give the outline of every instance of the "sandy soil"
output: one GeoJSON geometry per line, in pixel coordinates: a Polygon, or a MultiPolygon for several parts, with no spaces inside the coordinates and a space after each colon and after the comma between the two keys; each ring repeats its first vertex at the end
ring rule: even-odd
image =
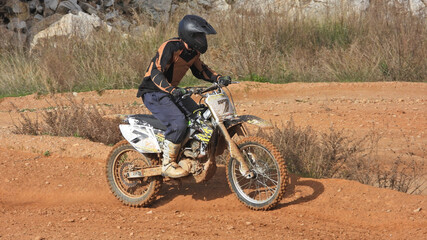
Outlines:
{"type": "MultiPolygon", "coordinates": [[[[427,195],[411,195],[385,189],[380,189],[351,181],[335,179],[311,179],[292,176],[291,184],[285,198],[275,211],[255,212],[243,207],[229,189],[226,180],[224,167],[220,166],[215,177],[206,184],[185,184],[181,187],[171,184],[164,184],[159,197],[153,207],[136,209],[123,206],[109,191],[104,174],[105,159],[112,147],[73,137],[27,136],[13,134],[13,121],[17,122],[19,115],[15,108],[34,116],[49,107],[52,100],[50,96],[31,96],[0,99],[0,223],[0,239],[212,239],[427,239],[427,195]]],[[[426,161],[427,87],[426,83],[297,83],[282,85],[251,83],[242,83],[231,87],[239,114],[253,114],[280,124],[292,118],[298,126],[311,126],[318,131],[326,131],[332,126],[337,129],[345,129],[361,136],[374,129],[382,134],[379,151],[385,160],[392,160],[409,152],[414,159],[421,162],[426,161]]],[[[105,91],[102,95],[93,92],[76,94],[75,99],[102,106],[132,105],[141,112],[146,111],[135,96],[135,90],[105,91]]]]}

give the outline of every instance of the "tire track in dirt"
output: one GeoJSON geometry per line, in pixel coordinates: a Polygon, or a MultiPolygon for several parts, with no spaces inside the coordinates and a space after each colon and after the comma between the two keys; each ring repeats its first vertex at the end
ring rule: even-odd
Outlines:
{"type": "Polygon", "coordinates": [[[8,226],[0,231],[4,239],[18,238],[40,235],[47,238],[66,238],[83,237],[87,239],[112,238],[132,238],[137,236],[143,239],[163,238],[170,239],[178,237],[210,239],[215,238],[240,238],[244,239],[259,238],[282,239],[287,236],[292,239],[316,238],[325,239],[335,238],[354,239],[366,238],[373,239],[401,239],[409,236],[422,238],[427,231],[422,227],[427,223],[425,211],[413,212],[419,208],[426,209],[426,198],[422,196],[413,196],[393,191],[366,186],[355,182],[337,179],[323,180],[299,178],[293,176],[285,198],[274,211],[260,212],[251,211],[238,202],[227,186],[224,167],[220,167],[212,180],[205,185],[184,182],[180,188],[173,184],[164,184],[157,200],[151,208],[130,208],[124,206],[110,194],[105,182],[101,160],[78,158],[36,157],[39,155],[1,148],[1,176],[14,180],[1,184],[0,219],[8,226]],[[34,159],[27,167],[28,159],[34,159]],[[21,229],[26,225],[26,231],[21,229]]]}
{"type": "MultiPolygon", "coordinates": [[[[110,147],[76,138],[65,138],[46,136],[22,136],[11,134],[8,102],[15,101],[19,108],[44,108],[44,100],[29,97],[3,99],[0,103],[0,176],[0,239],[163,239],[389,239],[423,239],[427,234],[427,196],[416,196],[364,185],[356,182],[337,179],[313,179],[292,177],[291,184],[284,198],[275,210],[264,212],[251,211],[242,205],[231,192],[227,185],[224,166],[220,166],[216,175],[206,185],[185,183],[180,187],[170,183],[163,185],[158,198],[152,207],[135,209],[123,206],[110,192],[106,184],[104,166],[110,147]]],[[[257,115],[274,121],[287,120],[291,113],[300,125],[308,124],[325,130],[333,123],[340,127],[362,131],[367,130],[368,126],[360,127],[362,121],[384,119],[382,123],[394,131],[389,142],[393,148],[404,144],[402,133],[412,136],[421,145],[426,144],[425,132],[427,110],[425,106],[427,89],[425,84],[396,83],[348,84],[295,84],[281,85],[246,83],[232,90],[241,113],[257,115]],[[376,99],[384,100],[375,103],[376,99]]],[[[134,91],[113,90],[101,96],[91,93],[79,93],[77,98],[85,98],[87,102],[118,104],[135,101],[134,91]]],[[[421,161],[425,161],[424,152],[416,153],[421,161]]]]}

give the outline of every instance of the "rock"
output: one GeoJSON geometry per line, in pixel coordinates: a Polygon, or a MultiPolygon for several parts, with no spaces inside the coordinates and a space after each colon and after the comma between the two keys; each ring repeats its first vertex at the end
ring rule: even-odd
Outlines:
{"type": "Polygon", "coordinates": [[[54,11],[49,8],[44,8],[43,11],[43,15],[44,17],[48,17],[55,14],[55,11],[54,11]]]}
{"type": "Polygon", "coordinates": [[[30,12],[33,13],[37,11],[37,9],[39,2],[35,0],[33,0],[29,2],[28,5],[30,12]]]}
{"type": "MultiPolygon", "coordinates": [[[[260,0],[254,0],[250,1],[244,0],[236,0],[232,1],[228,1],[233,9],[243,9],[263,12],[276,11],[285,13],[289,16],[296,15],[294,16],[319,17],[325,17],[329,16],[335,12],[346,11],[347,13],[356,12],[363,12],[369,9],[372,1],[368,0],[350,0],[346,1],[338,0],[320,0],[292,1],[260,0]]],[[[410,11],[415,15],[426,16],[427,13],[425,0],[412,0],[408,1],[396,0],[388,0],[389,5],[401,6],[410,11]]],[[[221,6],[221,1],[215,1],[212,5],[217,4],[221,6]]],[[[204,2],[213,2],[211,1],[201,1],[205,4],[204,2]]],[[[222,8],[226,8],[223,5],[222,8]]]]}
{"type": "Polygon", "coordinates": [[[62,14],[66,14],[73,11],[79,12],[83,10],[82,9],[77,3],[77,0],[67,0],[60,2],[56,11],[56,13],[62,14]]]}
{"type": "Polygon", "coordinates": [[[8,15],[7,13],[8,18],[12,18],[15,17],[19,18],[19,20],[23,21],[27,20],[30,16],[30,14],[28,4],[22,2],[18,0],[11,0],[13,1],[8,1],[5,6],[5,10],[6,8],[8,15]]]}
{"type": "Polygon", "coordinates": [[[39,5],[36,7],[36,12],[40,14],[43,14],[43,10],[44,10],[43,6],[39,5]]]}
{"type": "Polygon", "coordinates": [[[9,13],[12,14],[20,14],[25,12],[28,7],[28,5],[18,0],[10,0],[12,1],[8,1],[5,6],[9,13]]]}
{"type": "Polygon", "coordinates": [[[34,17],[35,20],[40,21],[44,19],[44,17],[42,15],[38,14],[37,13],[34,17]]]}
{"type": "Polygon", "coordinates": [[[86,13],[93,14],[98,14],[98,12],[95,7],[94,7],[91,5],[87,3],[81,3],[80,5],[82,10],[86,12],[86,13]]]}
{"type": "Polygon", "coordinates": [[[103,5],[105,6],[103,7],[110,7],[114,5],[114,0],[105,0],[103,5]]]}
{"type": "Polygon", "coordinates": [[[12,18],[10,22],[8,23],[7,28],[12,31],[21,32],[26,32],[26,30],[27,26],[25,21],[22,21],[18,18],[12,18]]]}
{"type": "Polygon", "coordinates": [[[125,20],[121,20],[123,21],[120,21],[120,25],[121,29],[129,31],[130,28],[132,24],[129,22],[125,20]]]}
{"type": "Polygon", "coordinates": [[[419,212],[423,209],[420,207],[414,210],[412,211],[415,213],[419,212]]]}
{"type": "Polygon", "coordinates": [[[230,225],[228,227],[227,225],[227,230],[231,230],[235,229],[234,226],[230,225]]]}
{"type": "Polygon", "coordinates": [[[104,18],[106,21],[111,20],[118,17],[119,16],[119,12],[116,10],[112,10],[114,11],[111,11],[107,13],[106,13],[104,18]]]}
{"type": "Polygon", "coordinates": [[[172,4],[172,0],[136,0],[134,4],[138,12],[145,14],[148,17],[156,24],[161,22],[165,22],[169,21],[170,12],[172,4]]]}
{"type": "MultiPolygon", "coordinates": [[[[224,11],[231,9],[231,5],[226,2],[230,2],[231,1],[221,0],[199,0],[197,1],[191,1],[185,4],[180,4],[175,8],[179,11],[181,10],[185,12],[192,11],[198,12],[211,11],[211,12],[224,11]]],[[[251,4],[252,1],[246,1],[246,4],[251,4]]],[[[263,0],[261,4],[268,2],[268,1],[263,0]]]]}
{"type": "Polygon", "coordinates": [[[53,11],[55,11],[57,9],[59,1],[58,3],[58,0],[44,0],[45,8],[48,8],[52,10],[53,11]]]}
{"type": "Polygon", "coordinates": [[[41,31],[42,31],[48,28],[48,27],[62,18],[62,15],[58,14],[53,14],[53,15],[46,17],[38,21],[35,21],[33,25],[28,30],[28,41],[30,44],[33,40],[35,35],[41,31]]]}
{"type": "Polygon", "coordinates": [[[60,36],[77,36],[82,38],[86,38],[90,36],[92,32],[101,27],[107,29],[107,31],[111,31],[111,27],[105,23],[101,21],[99,17],[95,15],[90,15],[80,11],[77,15],[75,15],[70,13],[63,16],[57,21],[53,23],[43,30],[36,33],[30,42],[30,49],[37,45],[40,39],[55,37],[60,36]]]}

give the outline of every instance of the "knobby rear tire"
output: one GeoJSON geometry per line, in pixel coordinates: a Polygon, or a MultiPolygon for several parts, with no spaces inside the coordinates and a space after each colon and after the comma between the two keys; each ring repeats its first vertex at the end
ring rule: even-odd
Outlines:
{"type": "Polygon", "coordinates": [[[128,166],[146,167],[158,165],[158,161],[157,159],[146,154],[142,154],[135,150],[126,140],[123,140],[116,144],[111,151],[107,159],[106,168],[106,173],[107,181],[111,191],[115,196],[118,199],[125,205],[133,207],[145,207],[150,205],[155,200],[157,195],[160,190],[162,183],[162,176],[151,177],[147,177],[140,179],[130,180],[126,178],[125,174],[128,166]]]}
{"type": "Polygon", "coordinates": [[[226,171],[227,178],[230,188],[236,195],[239,201],[243,203],[247,207],[253,210],[264,211],[269,210],[277,206],[284,196],[288,180],[286,165],[283,157],[274,145],[267,140],[259,137],[245,137],[236,143],[249,167],[257,173],[255,179],[246,179],[240,172],[240,164],[235,158],[228,157],[226,171]]]}

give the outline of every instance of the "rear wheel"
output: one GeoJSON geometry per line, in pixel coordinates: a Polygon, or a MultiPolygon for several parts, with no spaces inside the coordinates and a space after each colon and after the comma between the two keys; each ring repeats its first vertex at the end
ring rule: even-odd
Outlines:
{"type": "Polygon", "coordinates": [[[161,188],[162,180],[161,176],[132,179],[128,179],[126,175],[129,171],[133,171],[148,167],[154,166],[158,164],[158,160],[153,156],[142,154],[134,149],[125,139],[114,146],[107,159],[107,163],[106,174],[108,183],[111,191],[118,199],[126,205],[136,207],[147,206],[155,200],[157,194],[161,188]]]}
{"type": "Polygon", "coordinates": [[[242,203],[251,209],[256,210],[268,210],[274,208],[280,202],[284,195],[287,182],[287,174],[285,162],[278,150],[268,141],[262,138],[256,137],[244,137],[237,144],[250,170],[254,173],[254,177],[249,179],[242,175],[240,164],[236,159],[229,157],[227,164],[227,177],[230,188],[237,196],[242,203]]]}

